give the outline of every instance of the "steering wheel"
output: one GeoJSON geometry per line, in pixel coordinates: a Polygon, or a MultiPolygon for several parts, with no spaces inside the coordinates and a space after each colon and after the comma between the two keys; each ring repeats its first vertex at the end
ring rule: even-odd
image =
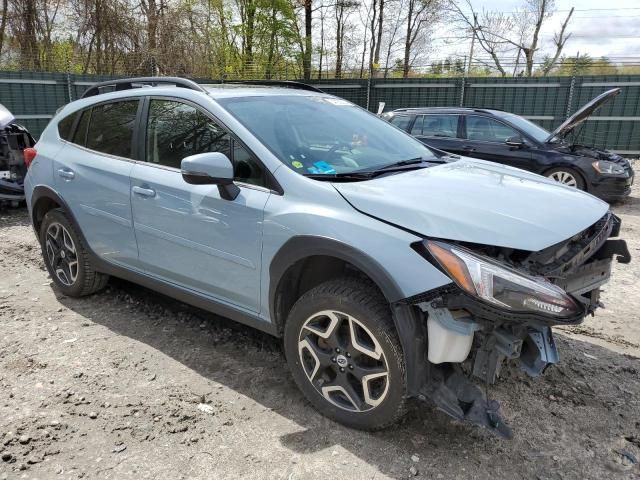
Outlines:
{"type": "Polygon", "coordinates": [[[339,148],[344,146],[350,153],[352,150],[352,146],[351,144],[344,141],[339,141],[329,149],[327,153],[333,156],[337,156],[336,152],[339,148]]]}

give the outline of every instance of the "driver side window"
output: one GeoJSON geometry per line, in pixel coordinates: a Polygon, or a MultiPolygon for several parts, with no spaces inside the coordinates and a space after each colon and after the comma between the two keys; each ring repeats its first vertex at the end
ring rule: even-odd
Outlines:
{"type": "Polygon", "coordinates": [[[233,139],[227,132],[204,113],[190,105],[180,102],[171,100],[151,99],[149,107],[149,112],[146,133],[146,161],[153,164],[162,165],[179,169],[182,159],[188,156],[208,152],[218,152],[223,153],[232,161],[234,168],[234,179],[240,182],[267,187],[264,167],[240,143],[233,139]]]}
{"type": "Polygon", "coordinates": [[[485,117],[471,115],[466,117],[466,132],[468,140],[473,140],[503,143],[509,138],[520,135],[517,131],[495,120],[485,117]]]}

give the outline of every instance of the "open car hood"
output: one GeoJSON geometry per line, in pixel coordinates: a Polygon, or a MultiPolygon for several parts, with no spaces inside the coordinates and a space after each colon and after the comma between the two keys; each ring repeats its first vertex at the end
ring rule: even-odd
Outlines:
{"type": "Polygon", "coordinates": [[[575,127],[583,122],[604,104],[616,96],[621,92],[620,88],[614,88],[603,93],[590,101],[577,111],[554,130],[546,140],[547,142],[551,141],[554,137],[564,138],[575,129],[575,127]]]}
{"type": "Polygon", "coordinates": [[[532,251],[538,251],[567,239],[592,225],[608,211],[608,204],[590,195],[535,174],[493,163],[463,158],[459,161],[360,182],[332,184],[354,208],[368,215],[427,237],[460,241],[532,251]]]}
{"type": "Polygon", "coordinates": [[[0,105],[0,128],[4,129],[6,127],[13,122],[14,122],[15,118],[13,114],[5,107],[1,104],[0,105]]]}

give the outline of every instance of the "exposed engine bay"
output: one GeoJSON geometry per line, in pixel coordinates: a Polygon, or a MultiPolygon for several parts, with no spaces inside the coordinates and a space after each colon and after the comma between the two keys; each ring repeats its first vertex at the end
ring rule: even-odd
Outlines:
{"type": "Polygon", "coordinates": [[[449,252],[439,253],[437,243],[427,248],[457,283],[413,299],[412,303],[422,311],[427,323],[429,374],[422,394],[434,401],[439,408],[455,418],[479,424],[507,438],[512,434],[499,416],[497,402],[487,400],[486,392],[473,381],[489,386],[498,380],[502,366],[508,361],[516,361],[522,370],[533,377],[541,375],[547,367],[560,361],[553,337],[552,325],[576,325],[601,306],[600,289],[610,278],[613,258],[622,263],[630,263],[631,257],[625,241],[617,238],[621,222],[614,214],[608,212],[591,226],[568,239],[537,252],[528,252],[511,249],[460,243],[461,252],[448,245],[449,252]],[[471,252],[481,258],[495,260],[495,266],[475,272],[471,260],[466,265],[476,285],[473,296],[466,290],[474,288],[450,273],[457,268],[446,264],[448,255],[454,253],[462,258],[471,257],[471,252]],[[488,288],[485,282],[494,267],[496,271],[504,266],[510,270],[503,277],[522,275],[523,281],[537,282],[544,293],[522,299],[527,294],[518,291],[504,279],[500,285],[494,278],[488,288]],[[529,309],[516,308],[520,305],[529,305],[529,309]]]}
{"type": "Polygon", "coordinates": [[[590,158],[596,160],[602,160],[611,162],[621,166],[627,173],[632,172],[632,166],[630,161],[626,158],[618,154],[608,151],[575,143],[570,143],[570,144],[557,147],[556,150],[574,155],[579,155],[586,158],[590,158]]]}
{"type": "Polygon", "coordinates": [[[12,123],[14,117],[10,112],[0,105],[0,204],[7,203],[16,206],[25,199],[23,183],[27,170],[23,156],[24,149],[35,146],[35,141],[26,128],[16,123],[12,123]]]}

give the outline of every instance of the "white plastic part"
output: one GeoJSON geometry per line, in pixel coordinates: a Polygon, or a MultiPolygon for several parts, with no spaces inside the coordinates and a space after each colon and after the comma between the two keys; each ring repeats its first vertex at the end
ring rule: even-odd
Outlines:
{"type": "Polygon", "coordinates": [[[445,362],[457,363],[462,362],[466,359],[470,352],[474,336],[474,329],[469,329],[468,333],[462,333],[454,331],[445,327],[434,315],[430,315],[427,321],[428,335],[428,359],[431,363],[438,364],[445,362]]]}

